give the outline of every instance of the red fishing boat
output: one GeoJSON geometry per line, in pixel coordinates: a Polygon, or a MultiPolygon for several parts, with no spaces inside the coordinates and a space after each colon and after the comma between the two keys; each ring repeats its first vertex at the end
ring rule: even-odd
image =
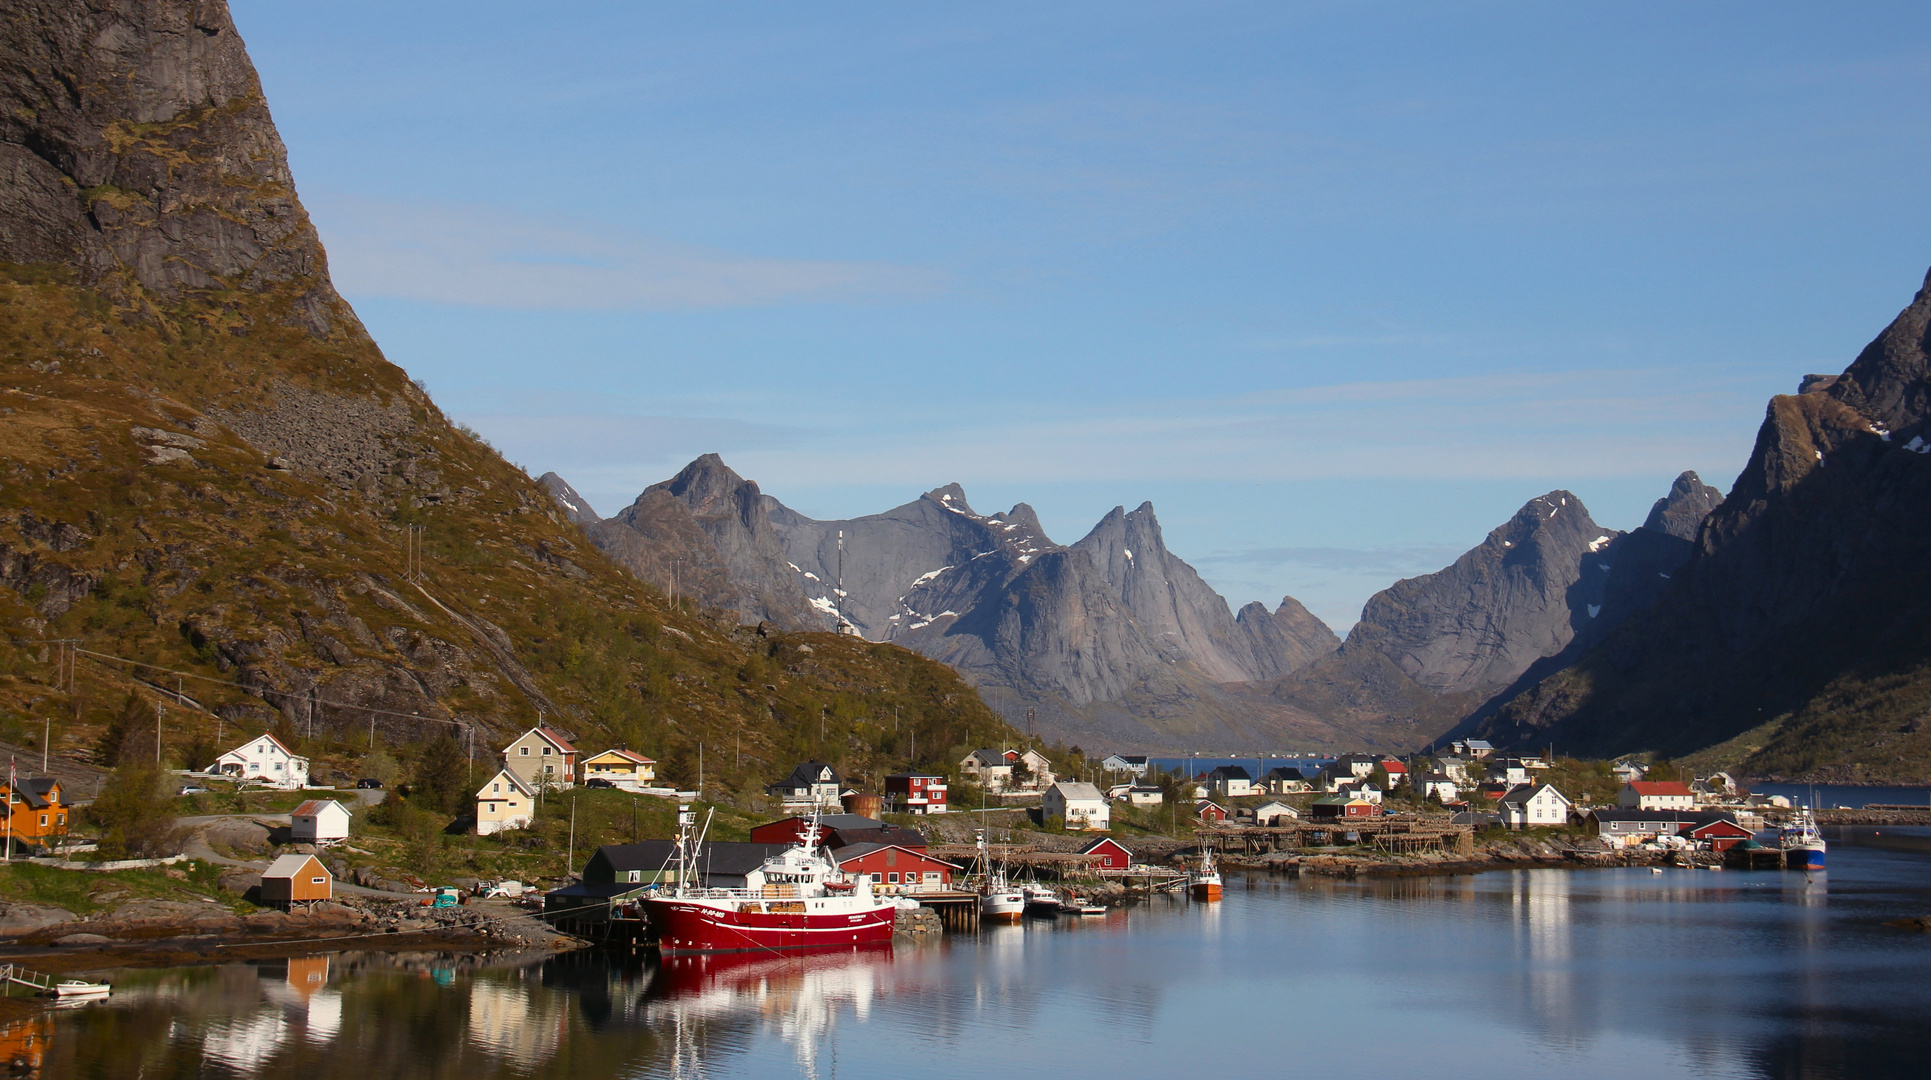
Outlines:
{"type": "Polygon", "coordinates": [[[720,952],[793,950],[890,944],[897,902],[872,894],[868,874],[849,881],[821,849],[816,815],[799,841],[746,875],[747,888],[705,888],[694,876],[701,846],[688,843],[693,813],[680,810],[676,877],[672,886],[642,900],[661,955],[720,952]]]}

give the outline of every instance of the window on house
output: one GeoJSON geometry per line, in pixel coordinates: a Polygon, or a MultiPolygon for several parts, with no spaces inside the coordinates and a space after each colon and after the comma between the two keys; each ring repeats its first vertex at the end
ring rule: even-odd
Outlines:
{"type": "Polygon", "coordinates": [[[926,871],[924,874],[924,880],[929,883],[934,883],[939,882],[943,879],[941,873],[934,871],[926,871]]]}
{"type": "Polygon", "coordinates": [[[892,872],[887,875],[888,883],[899,883],[899,874],[896,872],[892,872]]]}
{"type": "Polygon", "coordinates": [[[56,823],[60,825],[65,825],[65,814],[62,813],[57,815],[56,823]]]}
{"type": "Polygon", "coordinates": [[[323,877],[311,877],[311,883],[318,885],[324,884],[327,882],[327,878],[323,877]]]}
{"type": "Polygon", "coordinates": [[[42,827],[46,827],[49,823],[49,816],[45,814],[39,815],[39,825],[42,827]]]}
{"type": "Polygon", "coordinates": [[[548,746],[543,746],[542,751],[543,755],[547,756],[553,753],[553,749],[548,746]]]}
{"type": "Polygon", "coordinates": [[[870,874],[870,881],[875,884],[881,883],[882,879],[882,874],[875,872],[870,874]]]}

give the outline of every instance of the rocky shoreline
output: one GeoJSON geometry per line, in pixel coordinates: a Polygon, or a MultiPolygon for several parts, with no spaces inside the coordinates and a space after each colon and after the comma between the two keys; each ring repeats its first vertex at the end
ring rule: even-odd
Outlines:
{"type": "Polygon", "coordinates": [[[1528,839],[1491,843],[1470,856],[1427,854],[1394,856],[1383,854],[1280,852],[1262,856],[1221,855],[1218,862],[1227,869],[1336,877],[1460,875],[1503,869],[1559,868],[1568,869],[1643,866],[1670,866],[1692,868],[1721,865],[1721,857],[1709,852],[1675,851],[1650,852],[1637,848],[1615,850],[1598,840],[1587,839],[1574,843],[1528,839]]]}
{"type": "Polygon", "coordinates": [[[550,952],[578,947],[583,943],[548,926],[532,912],[507,903],[482,901],[450,908],[430,909],[413,900],[347,896],[292,912],[265,910],[240,915],[222,908],[186,902],[141,900],[97,916],[81,917],[42,905],[0,904],[0,960],[15,960],[43,970],[66,971],[101,967],[208,964],[339,949],[371,951],[428,950],[459,953],[550,952]]]}

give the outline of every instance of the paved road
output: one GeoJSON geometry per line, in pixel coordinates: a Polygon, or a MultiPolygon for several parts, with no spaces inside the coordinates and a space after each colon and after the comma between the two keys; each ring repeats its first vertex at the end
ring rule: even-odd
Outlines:
{"type": "MultiPolygon", "coordinates": [[[[291,816],[287,814],[224,814],[190,816],[177,819],[179,826],[191,830],[182,852],[191,857],[220,865],[258,871],[265,870],[269,864],[267,860],[238,860],[217,854],[206,841],[205,830],[210,825],[224,821],[242,821],[272,825],[287,825],[291,816]]],[[[422,894],[392,892],[363,887],[346,881],[337,880],[332,887],[336,892],[357,895],[418,900],[422,894]]]]}

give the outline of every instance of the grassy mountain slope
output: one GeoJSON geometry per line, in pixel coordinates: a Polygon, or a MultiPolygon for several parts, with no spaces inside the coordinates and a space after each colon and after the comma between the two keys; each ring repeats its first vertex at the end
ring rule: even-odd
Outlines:
{"type": "Polygon", "coordinates": [[[573,734],[587,752],[622,743],[661,759],[673,780],[693,782],[702,743],[710,782],[752,789],[812,755],[870,776],[918,760],[929,767],[1013,735],[950,670],[898,648],[816,635],[760,636],[718,616],[672,604],[598,555],[531,479],[445,416],[374,344],[328,281],[326,257],[300,206],[255,76],[222,4],[145,0],[98,10],[49,1],[22,5],[0,24],[0,104],[0,465],[0,738],[35,746],[50,721],[56,749],[78,754],[113,729],[120,748],[152,745],[153,714],[125,707],[129,695],[163,705],[161,756],[192,765],[217,744],[267,727],[344,771],[374,747],[392,753],[449,730],[472,736],[479,759],[540,716],[573,734]],[[64,679],[59,640],[86,650],[64,679]]]}

